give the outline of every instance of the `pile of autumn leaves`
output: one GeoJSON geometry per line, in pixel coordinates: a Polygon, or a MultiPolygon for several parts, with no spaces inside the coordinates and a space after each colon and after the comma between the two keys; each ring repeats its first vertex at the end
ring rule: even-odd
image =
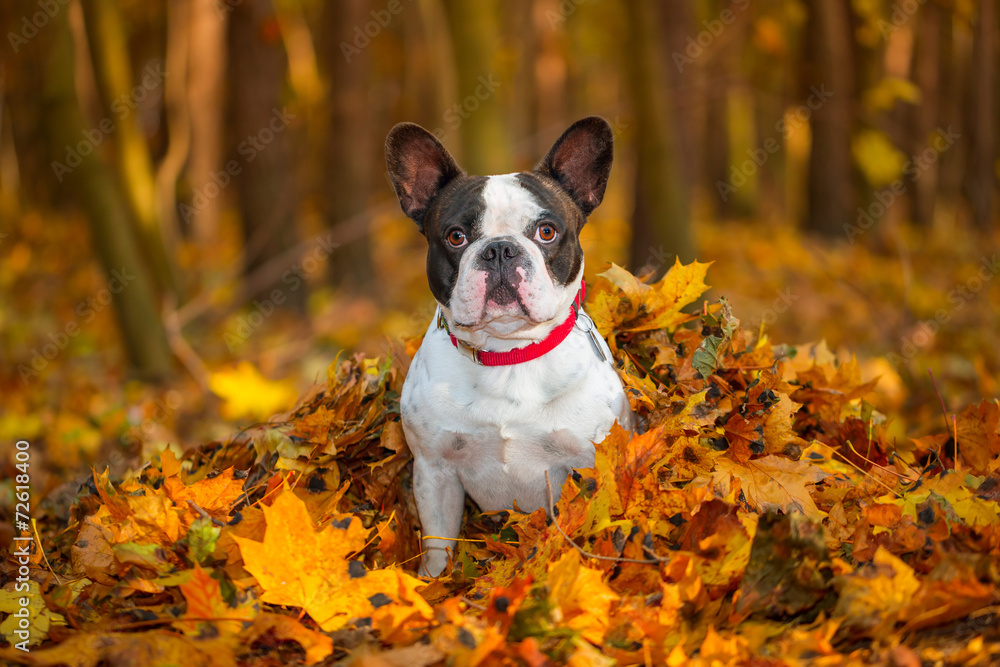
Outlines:
{"type": "Polygon", "coordinates": [[[808,663],[989,664],[1000,658],[1000,635],[995,628],[1000,594],[1000,407],[992,400],[957,414],[950,431],[902,442],[886,442],[883,416],[864,400],[872,389],[854,361],[838,363],[823,345],[804,350],[773,346],[765,336],[742,331],[724,300],[693,315],[681,311],[703,294],[706,264],[678,265],[652,286],[613,266],[595,285],[587,309],[611,345],[643,431],[636,436],[617,428],[597,449],[596,465],[568,478],[554,513],[480,515],[471,504],[450,574],[428,583],[413,576],[421,552],[407,452],[398,419],[398,392],[415,342],[389,360],[354,359],[331,364],[328,382],[302,398],[298,408],[224,442],[200,446],[178,460],[169,450],[120,483],[98,472],[68,510],[53,504],[45,513],[33,584],[37,637],[46,646],[26,655],[7,648],[0,656],[34,664],[173,664],[200,665],[312,663],[345,658],[372,665],[611,664],[795,665],[808,663]]]}

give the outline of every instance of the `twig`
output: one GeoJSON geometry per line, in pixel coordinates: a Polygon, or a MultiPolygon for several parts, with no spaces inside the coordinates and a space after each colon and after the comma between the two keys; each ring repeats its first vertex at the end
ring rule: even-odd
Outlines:
{"type": "MultiPolygon", "coordinates": [[[[393,210],[394,206],[386,202],[372,207],[348,218],[327,229],[326,233],[317,235],[270,259],[242,277],[236,296],[228,305],[214,305],[214,298],[221,285],[214,288],[206,288],[177,310],[177,319],[180,326],[184,327],[194,319],[211,310],[214,318],[221,318],[251,299],[254,294],[282,276],[285,270],[293,266],[309,249],[314,247],[323,239],[342,245],[363,237],[377,230],[378,225],[372,225],[369,221],[393,210]]],[[[237,282],[245,260],[245,255],[236,258],[224,276],[222,285],[229,285],[237,282]]]]}
{"type": "Polygon", "coordinates": [[[946,432],[949,430],[948,415],[945,403],[936,383],[932,370],[928,369],[929,374],[934,388],[941,405],[944,417],[945,418],[946,432]]]}
{"type": "MultiPolygon", "coordinates": [[[[880,469],[889,474],[891,474],[903,479],[910,480],[907,476],[885,467],[878,464],[866,457],[861,455],[853,445],[851,441],[847,439],[846,443],[853,453],[854,453],[863,460],[871,465],[872,467],[880,469]]],[[[835,452],[837,450],[831,450],[835,452]]]]}
{"type": "Polygon", "coordinates": [[[668,390],[669,386],[661,380],[650,370],[647,371],[639,362],[631,351],[626,348],[621,348],[638,369],[642,371],[648,377],[652,379],[655,383],[668,390]]]}
{"type": "Polygon", "coordinates": [[[381,529],[377,530],[375,535],[370,538],[364,545],[350,556],[352,558],[360,554],[370,545],[374,542],[374,540],[379,538],[383,532],[395,518],[395,510],[393,510],[381,529]]]}
{"type": "Polygon", "coordinates": [[[187,503],[192,507],[204,518],[210,520],[213,524],[221,527],[226,525],[225,523],[211,516],[202,508],[193,501],[191,500],[187,500],[187,503]]]}
{"type": "Polygon", "coordinates": [[[865,458],[867,460],[869,460],[871,447],[872,443],[873,419],[872,417],[869,417],[868,430],[867,438],[868,442],[865,458]]]}
{"type": "Polygon", "coordinates": [[[37,529],[36,521],[33,517],[31,520],[31,524],[35,539],[39,549],[39,551],[46,565],[55,578],[58,584],[62,586],[63,582],[60,579],[58,574],[54,571],[45,554],[40,536],[37,529]]]}
{"type": "Polygon", "coordinates": [[[174,354],[197,383],[203,393],[207,393],[209,389],[209,374],[203,361],[183,336],[182,327],[177,315],[176,304],[176,298],[170,295],[165,298],[162,316],[169,347],[174,354]]]}
{"type": "Polygon", "coordinates": [[[486,612],[486,607],[474,602],[463,596],[461,599],[464,603],[473,608],[481,612],[486,612]]]}
{"type": "Polygon", "coordinates": [[[466,542],[485,543],[485,540],[481,540],[469,538],[452,538],[437,536],[429,535],[427,536],[421,536],[421,540],[435,539],[440,540],[456,542],[466,542]]]}
{"type": "Polygon", "coordinates": [[[545,470],[545,477],[547,490],[548,504],[547,508],[550,519],[560,533],[570,545],[574,547],[579,553],[587,558],[618,562],[627,562],[643,564],[651,564],[656,563],[669,562],[669,559],[658,556],[649,549],[643,545],[644,551],[652,557],[649,559],[636,559],[621,557],[597,555],[587,551],[575,543],[563,529],[559,523],[554,511],[553,497],[553,493],[548,471],[549,470],[545,470]]]}
{"type": "MultiPolygon", "coordinates": [[[[854,463],[840,452],[831,448],[832,453],[840,457],[849,465],[855,468],[864,475],[870,478],[875,482],[881,485],[887,489],[898,498],[902,498],[903,496],[889,486],[854,463]]],[[[900,474],[872,463],[872,465],[889,473],[902,477],[900,474]]],[[[851,446],[851,450],[862,458],[860,454],[851,446]]]]}
{"type": "Polygon", "coordinates": [[[953,434],[955,454],[955,471],[957,472],[961,470],[960,453],[957,432],[957,416],[953,414],[952,419],[953,434]]]}

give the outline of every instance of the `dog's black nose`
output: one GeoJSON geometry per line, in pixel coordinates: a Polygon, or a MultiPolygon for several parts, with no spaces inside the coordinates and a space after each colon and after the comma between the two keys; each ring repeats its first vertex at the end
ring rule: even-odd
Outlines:
{"type": "Polygon", "coordinates": [[[488,264],[498,267],[516,257],[520,254],[520,247],[514,242],[503,240],[498,240],[490,243],[483,249],[480,255],[483,260],[488,264]]]}

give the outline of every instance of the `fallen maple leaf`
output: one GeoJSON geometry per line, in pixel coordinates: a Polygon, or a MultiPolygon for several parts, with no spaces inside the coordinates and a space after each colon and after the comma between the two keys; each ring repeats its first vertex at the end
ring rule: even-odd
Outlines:
{"type": "Polygon", "coordinates": [[[599,276],[610,282],[615,289],[597,289],[589,301],[588,310],[602,336],[607,337],[612,331],[631,332],[673,328],[694,317],[680,312],[684,307],[693,302],[708,289],[704,279],[710,263],[693,262],[683,266],[678,259],[661,280],[650,285],[644,283],[623,268],[614,264],[599,276]]]}
{"type": "Polygon", "coordinates": [[[745,466],[721,457],[717,462],[717,467],[739,479],[746,499],[749,505],[761,513],[769,509],[778,509],[784,512],[798,510],[814,521],[821,521],[827,515],[819,509],[810,495],[807,484],[814,484],[829,476],[822,469],[803,460],[795,461],[771,455],[759,459],[748,461],[745,466]]]}
{"type": "Polygon", "coordinates": [[[422,582],[401,571],[393,569],[367,570],[360,561],[348,561],[346,557],[363,549],[368,532],[357,517],[342,520],[343,526],[331,525],[317,532],[305,505],[292,490],[286,489],[277,497],[272,505],[263,507],[267,528],[262,542],[234,536],[240,548],[246,569],[255,577],[263,590],[262,601],[274,604],[301,607],[327,632],[342,628],[353,618],[371,617],[376,609],[386,605],[399,604],[407,608],[406,619],[414,613],[426,619],[432,618],[431,608],[420,598],[401,599],[400,589],[411,590],[422,582]]]}
{"type": "MultiPolygon", "coordinates": [[[[183,636],[162,632],[132,633],[100,632],[82,632],[73,635],[59,644],[42,650],[35,649],[30,654],[28,664],[49,667],[95,667],[99,665],[141,665],[153,667],[172,667],[178,665],[189,667],[231,667],[236,661],[231,641],[225,638],[201,640],[193,640],[183,636]]],[[[5,654],[0,648],[0,656],[14,658],[15,654],[5,654]]]]}
{"type": "Polygon", "coordinates": [[[872,564],[847,575],[835,578],[834,583],[839,590],[840,596],[833,614],[834,618],[843,617],[846,625],[865,632],[876,638],[884,638],[892,631],[897,621],[903,618],[904,612],[921,586],[912,568],[880,546],[874,556],[872,564]]]}
{"type": "Polygon", "coordinates": [[[263,612],[255,617],[252,625],[244,631],[242,638],[246,645],[251,645],[265,635],[271,635],[277,639],[294,641],[301,645],[305,653],[306,664],[314,664],[323,660],[333,653],[333,642],[330,637],[324,634],[307,628],[294,618],[285,615],[263,612]]]}
{"type": "Polygon", "coordinates": [[[235,478],[235,470],[231,467],[212,477],[207,477],[187,486],[177,477],[169,477],[164,481],[163,488],[165,492],[178,506],[185,518],[185,522],[189,525],[192,520],[200,514],[187,503],[190,501],[213,518],[225,521],[229,520],[229,510],[243,492],[243,480],[235,478]]]}
{"type": "Polygon", "coordinates": [[[549,567],[548,584],[550,592],[549,598],[555,608],[556,621],[564,623],[568,627],[579,631],[584,638],[595,644],[601,644],[609,621],[609,614],[612,603],[620,597],[603,582],[601,571],[584,566],[577,551],[571,549],[549,567]]]}
{"type": "Polygon", "coordinates": [[[18,643],[18,636],[14,634],[15,630],[28,630],[28,636],[26,645],[30,647],[36,646],[47,638],[51,625],[66,625],[65,618],[60,614],[50,611],[46,605],[37,582],[28,580],[28,591],[17,591],[13,582],[9,583],[0,593],[0,612],[8,614],[7,618],[0,624],[0,635],[12,643],[18,643]],[[27,606],[22,606],[22,600],[27,600],[27,606]]]}
{"type": "Polygon", "coordinates": [[[290,381],[271,381],[265,378],[251,363],[243,361],[234,368],[223,369],[211,373],[209,380],[209,388],[224,401],[221,409],[223,416],[229,419],[264,419],[282,409],[287,409],[295,400],[298,394],[290,381]]]}
{"type": "Polygon", "coordinates": [[[197,636],[200,632],[201,623],[206,622],[224,635],[235,635],[244,629],[244,621],[249,622],[255,617],[259,610],[252,600],[232,608],[223,598],[219,581],[211,577],[207,571],[197,565],[191,572],[188,582],[180,584],[180,590],[187,603],[186,619],[177,622],[173,625],[187,634],[197,636]]]}
{"type": "Polygon", "coordinates": [[[970,405],[957,416],[957,435],[959,451],[962,459],[976,475],[986,475],[989,471],[990,464],[995,462],[1000,453],[1000,405],[995,401],[984,401],[977,405],[970,405]]]}

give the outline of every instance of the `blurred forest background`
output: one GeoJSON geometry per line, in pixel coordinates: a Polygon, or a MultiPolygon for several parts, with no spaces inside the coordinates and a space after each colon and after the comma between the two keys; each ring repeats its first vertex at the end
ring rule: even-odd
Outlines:
{"type": "Polygon", "coordinates": [[[0,8],[0,388],[0,441],[40,438],[54,465],[72,467],[101,460],[125,464],[147,447],[224,437],[238,424],[286,410],[341,350],[386,354],[401,337],[421,334],[434,310],[424,276],[424,240],[400,211],[385,174],[382,141],[393,123],[412,120],[434,131],[471,174],[528,170],[569,123],[587,114],[603,114],[616,131],[616,159],[606,198],[583,232],[589,281],[613,262],[656,277],[677,258],[715,262],[707,278],[743,321],[780,343],[826,342],[836,355],[859,354],[866,375],[882,375],[880,409],[903,415],[893,428],[909,433],[942,416],[928,368],[953,406],[996,394],[1000,362],[1000,266],[996,258],[1000,140],[997,0],[344,0],[3,0],[0,8]]]}

